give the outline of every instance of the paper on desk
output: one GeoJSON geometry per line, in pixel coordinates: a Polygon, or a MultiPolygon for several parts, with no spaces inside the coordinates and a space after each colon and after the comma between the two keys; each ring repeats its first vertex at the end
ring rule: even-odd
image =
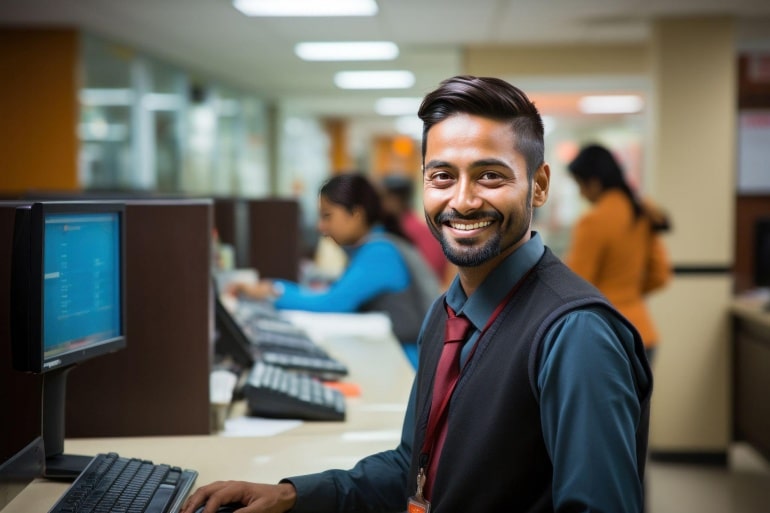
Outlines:
{"type": "Polygon", "coordinates": [[[272,419],[242,416],[243,417],[236,417],[226,420],[224,430],[219,434],[223,436],[240,437],[252,437],[273,436],[294,429],[302,424],[301,420],[272,419]]]}
{"type": "Polygon", "coordinates": [[[345,336],[369,336],[378,337],[389,336],[392,332],[392,324],[387,314],[379,312],[355,313],[323,313],[294,310],[283,310],[282,315],[296,325],[301,327],[313,337],[322,339],[345,336]]]}

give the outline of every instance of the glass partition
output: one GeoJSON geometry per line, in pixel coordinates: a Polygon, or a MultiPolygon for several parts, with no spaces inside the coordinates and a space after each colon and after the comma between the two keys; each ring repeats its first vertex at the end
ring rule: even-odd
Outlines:
{"type": "Polygon", "coordinates": [[[268,162],[266,109],[263,102],[254,96],[207,79],[193,78],[190,72],[121,44],[107,41],[90,34],[84,34],[81,40],[82,82],[79,99],[81,110],[79,132],[81,144],[79,168],[80,182],[85,190],[118,190],[258,197],[271,192],[268,162]]]}

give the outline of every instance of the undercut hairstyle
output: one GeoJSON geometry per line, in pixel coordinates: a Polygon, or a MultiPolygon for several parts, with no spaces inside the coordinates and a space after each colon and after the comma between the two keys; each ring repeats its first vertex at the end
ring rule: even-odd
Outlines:
{"type": "Polygon", "coordinates": [[[503,80],[495,78],[460,75],[442,81],[437,89],[426,95],[418,111],[418,116],[423,122],[422,149],[422,159],[424,165],[428,131],[436,124],[456,114],[469,114],[509,123],[514,134],[515,150],[523,155],[526,161],[528,180],[532,180],[535,172],[544,162],[544,127],[539,111],[523,91],[503,80]]]}

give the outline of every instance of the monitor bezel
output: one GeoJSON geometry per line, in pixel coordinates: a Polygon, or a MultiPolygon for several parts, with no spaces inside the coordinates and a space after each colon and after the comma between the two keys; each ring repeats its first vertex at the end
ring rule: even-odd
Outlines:
{"type": "Polygon", "coordinates": [[[71,366],[98,356],[111,353],[126,347],[126,254],[125,249],[126,229],[125,204],[117,201],[52,201],[35,203],[18,207],[16,213],[12,262],[11,299],[12,325],[12,343],[13,365],[16,370],[40,374],[71,366]],[[46,357],[43,337],[44,305],[43,279],[45,247],[45,218],[52,214],[91,214],[96,213],[118,214],[119,295],[120,305],[119,312],[120,334],[95,345],[56,355],[46,357]]]}
{"type": "Polygon", "coordinates": [[[760,288],[770,288],[770,261],[767,259],[770,258],[770,252],[768,249],[770,246],[770,216],[763,216],[757,218],[754,223],[754,286],[760,288]]]}

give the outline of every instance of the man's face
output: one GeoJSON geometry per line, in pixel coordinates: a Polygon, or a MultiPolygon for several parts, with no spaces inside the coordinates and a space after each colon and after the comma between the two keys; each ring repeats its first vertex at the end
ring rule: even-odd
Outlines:
{"type": "MultiPolygon", "coordinates": [[[[525,157],[515,150],[514,135],[509,123],[467,114],[456,114],[431,127],[427,135],[423,174],[425,215],[429,226],[441,244],[448,260],[461,267],[474,267],[502,259],[528,240],[532,215],[533,195],[527,174],[525,157]]],[[[538,171],[535,182],[535,206],[541,206],[547,196],[548,174],[547,166],[543,165],[538,171]]]]}

